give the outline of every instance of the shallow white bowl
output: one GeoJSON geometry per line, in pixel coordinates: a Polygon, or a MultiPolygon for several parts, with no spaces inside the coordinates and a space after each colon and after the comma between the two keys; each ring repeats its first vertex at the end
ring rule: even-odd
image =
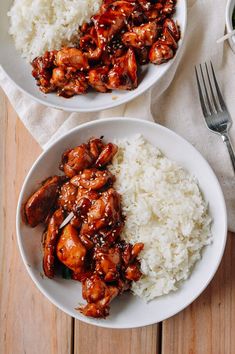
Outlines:
{"type": "Polygon", "coordinates": [[[49,147],[37,160],[32,167],[23,185],[19,198],[16,223],[19,248],[25,265],[32,279],[44,295],[53,303],[68,314],[82,321],[100,326],[112,328],[127,328],[143,326],[159,322],[175,314],[183,309],[199,296],[209,283],[217,270],[223,254],[227,235],[227,226],[226,209],[223,195],[218,181],[209,165],[194,147],[185,140],[170,130],[154,123],[128,118],[113,118],[93,122],[79,126],[62,137],[49,147]],[[63,151],[87,141],[92,136],[104,136],[107,141],[111,141],[115,138],[124,138],[140,133],[163,152],[169,158],[176,161],[191,173],[196,176],[206,201],[208,201],[213,222],[212,229],[214,239],[212,244],[206,247],[203,251],[202,259],[198,261],[189,279],[183,283],[179,290],[156,299],[147,304],[141,299],[130,294],[125,294],[112,302],[110,315],[107,319],[95,320],[83,316],[75,309],[82,301],[81,286],[79,282],[57,278],[51,280],[42,276],[42,261],[41,242],[42,228],[38,227],[33,229],[24,224],[21,219],[21,206],[44,179],[59,172],[58,167],[63,151]]]}
{"type": "MultiPolygon", "coordinates": [[[[232,16],[235,5],[235,0],[228,0],[227,2],[225,18],[226,18],[226,25],[227,33],[230,33],[234,29],[232,23],[232,16]]],[[[229,38],[229,43],[234,53],[235,53],[235,35],[233,35],[233,36],[229,38]]]]}
{"type": "MultiPolygon", "coordinates": [[[[129,101],[140,95],[158,81],[168,70],[174,64],[175,58],[167,63],[158,66],[150,64],[142,67],[142,71],[139,80],[139,85],[135,90],[129,91],[115,91],[104,94],[95,92],[91,92],[85,95],[75,96],[69,99],[58,97],[55,93],[47,94],[43,94],[36,85],[35,81],[31,74],[32,69],[30,64],[25,61],[15,49],[13,40],[8,33],[9,25],[9,20],[7,14],[14,0],[1,0],[0,25],[0,64],[8,76],[21,90],[29,95],[37,101],[45,105],[68,111],[87,112],[103,110],[114,107],[129,101]]],[[[179,43],[179,47],[176,56],[181,49],[186,27],[186,19],[187,15],[186,4],[186,0],[178,0],[176,12],[174,16],[181,28],[182,38],[179,43]]]]}

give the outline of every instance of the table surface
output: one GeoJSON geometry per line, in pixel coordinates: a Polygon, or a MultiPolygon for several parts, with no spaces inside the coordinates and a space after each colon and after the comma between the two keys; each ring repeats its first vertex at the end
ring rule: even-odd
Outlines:
{"type": "Polygon", "coordinates": [[[0,232],[0,354],[36,354],[40,353],[47,354],[161,354],[222,354],[235,353],[235,236],[229,233],[226,250],[221,264],[212,282],[199,298],[189,307],[170,319],[158,324],[137,329],[125,330],[114,330],[104,329],[85,324],[68,316],[53,305],[43,296],[35,286],[27,273],[19,254],[16,238],[15,223],[15,214],[18,196],[24,179],[31,165],[40,153],[41,149],[20,121],[3,92],[0,91],[0,164],[1,171],[0,188],[0,211],[1,215],[0,232]]]}

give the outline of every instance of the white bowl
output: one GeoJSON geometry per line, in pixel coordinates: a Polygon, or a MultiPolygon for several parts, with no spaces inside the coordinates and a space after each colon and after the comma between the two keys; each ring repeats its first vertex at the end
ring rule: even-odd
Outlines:
{"type": "MultiPolygon", "coordinates": [[[[226,20],[226,25],[227,33],[230,33],[234,29],[232,23],[232,17],[233,11],[235,7],[235,0],[228,0],[226,8],[226,16],[225,14],[226,20]]],[[[235,35],[234,35],[228,39],[229,41],[230,46],[234,53],[235,53],[235,35]]]]}
{"type": "MultiPolygon", "coordinates": [[[[139,85],[135,90],[129,91],[115,91],[105,94],[94,92],[89,93],[85,95],[75,96],[69,99],[58,97],[55,93],[47,94],[43,94],[36,85],[35,81],[31,74],[32,69],[30,64],[25,61],[15,49],[13,40],[8,33],[9,21],[7,14],[12,4],[13,0],[4,0],[1,2],[0,23],[0,43],[1,47],[0,54],[0,64],[9,78],[24,92],[42,104],[67,111],[84,112],[98,111],[114,107],[127,102],[135,98],[144,92],[159,80],[168,70],[174,63],[175,59],[159,66],[150,64],[142,67],[142,71],[139,80],[139,85]]],[[[178,0],[175,16],[174,17],[180,25],[182,35],[177,52],[178,54],[181,49],[186,27],[186,19],[187,15],[186,0],[178,0]]]]}
{"type": "Polygon", "coordinates": [[[82,125],[74,129],[62,137],[49,147],[37,160],[32,167],[25,180],[20,194],[17,211],[16,221],[18,245],[25,265],[31,277],[37,286],[46,297],[59,308],[75,318],[94,325],[112,328],[130,328],[143,326],[159,322],[175,314],[183,309],[199,296],[209,283],[214,275],[220,263],[224,250],[227,234],[227,224],[226,209],[223,195],[217,179],[209,165],[195,148],[185,140],[170,130],[154,123],[128,118],[113,118],[93,122],[82,125]],[[104,136],[107,141],[140,133],[163,152],[169,158],[176,161],[191,173],[196,176],[206,201],[208,201],[211,215],[213,219],[212,231],[213,235],[213,243],[204,248],[201,260],[197,262],[189,279],[183,283],[179,290],[158,298],[147,304],[141,299],[130,294],[125,294],[114,300],[111,305],[110,316],[106,319],[95,320],[85,317],[74,309],[83,301],[81,293],[81,284],[75,281],[58,278],[50,279],[41,276],[43,272],[42,267],[41,236],[43,231],[41,227],[31,228],[23,223],[21,217],[21,206],[44,179],[59,172],[58,167],[63,151],[87,141],[92,136],[104,136]]]}

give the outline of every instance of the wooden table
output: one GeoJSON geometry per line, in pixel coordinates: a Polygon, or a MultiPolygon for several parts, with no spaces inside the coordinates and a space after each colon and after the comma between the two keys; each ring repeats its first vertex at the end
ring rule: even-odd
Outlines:
{"type": "Polygon", "coordinates": [[[172,318],[156,325],[130,330],[108,330],[85,324],[68,316],[51,304],[39,291],[35,286],[27,273],[20,256],[16,240],[15,223],[15,215],[17,200],[22,183],[29,169],[41,150],[18,118],[3,92],[0,92],[0,166],[1,170],[0,191],[1,230],[0,235],[0,262],[1,266],[0,279],[0,354],[87,354],[222,354],[235,354],[235,237],[229,233],[226,250],[220,267],[212,282],[204,292],[191,306],[172,318]]]}

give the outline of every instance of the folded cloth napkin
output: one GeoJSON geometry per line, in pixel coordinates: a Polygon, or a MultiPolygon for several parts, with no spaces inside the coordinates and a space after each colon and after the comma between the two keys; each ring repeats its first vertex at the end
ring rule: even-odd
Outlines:
{"type": "MultiPolygon", "coordinates": [[[[168,127],[184,137],[196,147],[208,161],[214,170],[221,184],[227,204],[229,225],[229,230],[235,231],[235,221],[233,217],[235,210],[235,198],[234,194],[235,178],[226,148],[218,136],[207,130],[204,123],[199,103],[194,71],[194,65],[204,61],[212,60],[216,70],[226,102],[232,117],[235,117],[235,108],[233,104],[235,96],[235,81],[232,77],[235,73],[235,57],[227,44],[216,44],[216,40],[224,34],[224,24],[226,0],[188,0],[188,26],[185,34],[184,45],[173,66],[157,85],[141,96],[129,103],[106,111],[90,113],[67,113],[38,104],[22,93],[6,77],[0,67],[0,83],[20,118],[33,136],[44,149],[55,139],[72,128],[82,123],[96,119],[115,116],[126,116],[151,120],[168,127]]],[[[231,139],[235,141],[235,123],[231,131],[231,139]]]]}

